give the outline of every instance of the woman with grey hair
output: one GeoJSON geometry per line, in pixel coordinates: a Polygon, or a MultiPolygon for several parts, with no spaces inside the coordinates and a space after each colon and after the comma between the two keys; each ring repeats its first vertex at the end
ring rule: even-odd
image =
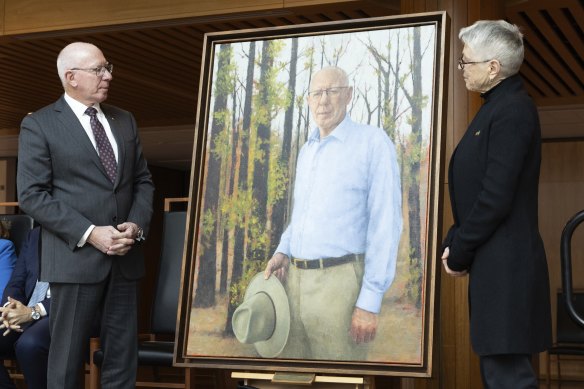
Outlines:
{"type": "Polygon", "coordinates": [[[449,169],[449,189],[454,221],[444,241],[442,258],[445,271],[452,276],[469,276],[470,331],[473,348],[480,358],[481,374],[485,388],[510,389],[537,388],[537,378],[531,365],[531,356],[547,349],[551,343],[551,326],[549,284],[546,257],[538,226],[538,189],[541,155],[541,138],[537,109],[525,89],[518,72],[523,59],[523,39],[518,27],[501,20],[497,21],[480,21],[460,30],[459,38],[465,44],[457,66],[462,70],[467,90],[481,93],[484,103],[464,134],[451,158],[449,169]]]}

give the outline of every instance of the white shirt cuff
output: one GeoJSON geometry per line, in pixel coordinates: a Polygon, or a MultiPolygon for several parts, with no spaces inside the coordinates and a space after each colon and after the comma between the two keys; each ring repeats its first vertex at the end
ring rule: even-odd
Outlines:
{"type": "Polygon", "coordinates": [[[38,308],[39,306],[39,311],[41,315],[41,317],[47,316],[47,312],[43,304],[39,302],[38,304],[37,302],[38,308]]]}
{"type": "Polygon", "coordinates": [[[96,226],[95,225],[91,225],[86,231],[78,243],[77,242],[77,247],[83,247],[85,244],[87,240],[87,239],[93,230],[96,226]]]}

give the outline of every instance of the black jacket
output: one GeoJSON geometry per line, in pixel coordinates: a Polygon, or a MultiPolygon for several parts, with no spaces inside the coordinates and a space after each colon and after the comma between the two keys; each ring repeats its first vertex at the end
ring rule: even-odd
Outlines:
{"type": "Polygon", "coordinates": [[[450,229],[443,245],[450,248],[448,264],[452,270],[470,270],[469,292],[471,339],[475,352],[480,355],[519,353],[528,354],[540,352],[551,345],[551,322],[549,281],[545,251],[538,227],[538,189],[541,155],[541,138],[537,109],[524,88],[519,75],[507,78],[483,95],[485,102],[471,123],[452,156],[449,169],[449,189],[455,224],[450,229]]]}

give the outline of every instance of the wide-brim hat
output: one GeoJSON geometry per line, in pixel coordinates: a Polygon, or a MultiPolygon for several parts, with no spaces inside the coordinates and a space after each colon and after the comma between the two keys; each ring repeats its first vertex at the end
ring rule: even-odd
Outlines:
{"type": "Polygon", "coordinates": [[[235,311],[232,318],[232,326],[237,339],[242,343],[253,344],[260,356],[270,358],[278,356],[283,350],[287,342],[290,330],[290,311],[288,299],[284,288],[278,278],[272,275],[266,280],[263,272],[255,275],[247,287],[243,302],[235,311]]]}

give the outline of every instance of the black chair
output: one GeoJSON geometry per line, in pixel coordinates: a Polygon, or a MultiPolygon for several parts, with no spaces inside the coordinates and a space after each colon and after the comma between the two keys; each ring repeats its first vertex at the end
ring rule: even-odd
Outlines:
{"type": "MultiPolygon", "coordinates": [[[[578,325],[569,315],[564,298],[563,294],[560,290],[557,294],[556,333],[556,340],[552,347],[548,350],[547,365],[547,387],[550,388],[551,382],[551,357],[555,355],[556,359],[558,386],[560,389],[562,381],[560,362],[561,356],[575,355],[584,356],[584,328],[578,325]]],[[[572,302],[575,308],[580,312],[584,312],[584,292],[575,292],[573,296],[572,302]]]]}
{"type": "Polygon", "coordinates": [[[14,243],[16,252],[18,254],[22,245],[26,239],[29,232],[34,226],[34,220],[31,216],[24,214],[8,214],[4,215],[0,215],[0,220],[8,222],[10,225],[10,240],[14,243]]]}
{"type": "MultiPolygon", "coordinates": [[[[173,361],[174,341],[156,341],[156,336],[165,335],[174,339],[178,307],[182,260],[186,223],[186,211],[164,212],[163,233],[161,256],[151,316],[151,334],[144,340],[139,340],[138,357],[138,366],[152,366],[155,372],[153,381],[136,383],[136,387],[183,388],[190,388],[190,368],[181,368],[184,373],[184,383],[168,382],[162,382],[157,372],[158,367],[172,367],[173,361]]],[[[99,389],[99,373],[98,368],[103,360],[103,354],[96,339],[92,339],[90,346],[90,389],[99,389]]]]}

